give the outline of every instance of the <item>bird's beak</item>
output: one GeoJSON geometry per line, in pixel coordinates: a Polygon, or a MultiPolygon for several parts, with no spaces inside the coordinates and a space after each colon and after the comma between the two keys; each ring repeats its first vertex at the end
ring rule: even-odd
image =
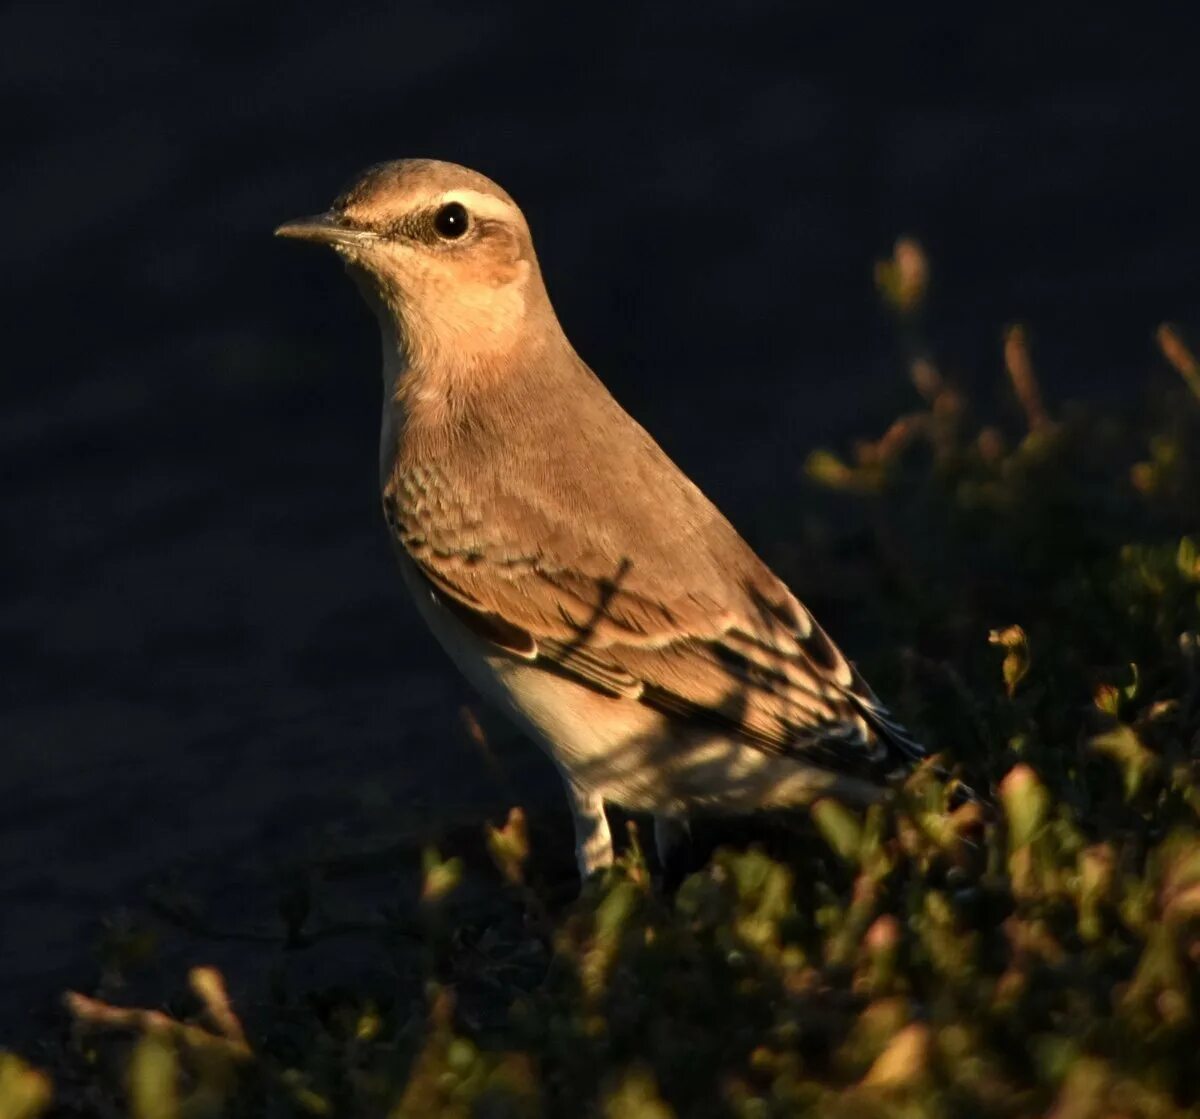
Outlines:
{"type": "Polygon", "coordinates": [[[375,233],[351,227],[344,217],[334,212],[328,212],[323,214],[298,219],[284,223],[274,231],[277,236],[328,244],[335,247],[339,246],[360,245],[375,238],[375,233]]]}

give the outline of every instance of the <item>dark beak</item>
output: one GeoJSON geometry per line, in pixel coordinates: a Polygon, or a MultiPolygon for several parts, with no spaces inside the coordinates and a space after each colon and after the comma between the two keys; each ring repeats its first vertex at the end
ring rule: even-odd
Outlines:
{"type": "Polygon", "coordinates": [[[328,244],[335,246],[344,245],[356,245],[374,239],[374,234],[368,231],[354,228],[348,225],[345,218],[333,211],[284,223],[274,231],[277,236],[328,244]]]}

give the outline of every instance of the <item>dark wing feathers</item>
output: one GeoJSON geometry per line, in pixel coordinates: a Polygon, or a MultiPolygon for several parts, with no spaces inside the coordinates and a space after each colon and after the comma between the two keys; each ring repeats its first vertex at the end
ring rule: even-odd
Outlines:
{"type": "Polygon", "coordinates": [[[645,682],[603,653],[597,653],[583,645],[543,638],[537,645],[539,657],[549,661],[569,674],[609,695],[629,699],[641,699],[645,690],[645,682]]]}
{"type": "Polygon", "coordinates": [[[502,574],[484,565],[451,567],[427,553],[413,556],[435,593],[481,638],[613,696],[641,702],[679,717],[729,733],[768,752],[803,756],[830,769],[879,780],[918,761],[925,753],[892,717],[807,611],[778,583],[782,597],[768,610],[754,593],[746,592],[746,610],[722,608],[714,601],[703,602],[703,624],[689,625],[680,615],[693,616],[695,600],[684,611],[652,600],[612,581],[605,587],[576,573],[542,572],[537,565],[508,567],[502,574]]]}

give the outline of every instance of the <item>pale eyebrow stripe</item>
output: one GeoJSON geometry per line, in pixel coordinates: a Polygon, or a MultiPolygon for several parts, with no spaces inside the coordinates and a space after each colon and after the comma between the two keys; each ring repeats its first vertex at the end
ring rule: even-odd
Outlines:
{"type": "Polygon", "coordinates": [[[515,206],[491,195],[464,188],[458,188],[445,192],[439,200],[438,205],[443,205],[450,202],[459,202],[473,215],[486,219],[514,220],[519,214],[515,206]]]}

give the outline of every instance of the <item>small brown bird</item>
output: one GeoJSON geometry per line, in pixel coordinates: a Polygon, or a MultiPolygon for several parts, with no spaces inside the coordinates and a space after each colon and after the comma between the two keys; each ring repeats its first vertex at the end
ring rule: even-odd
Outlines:
{"type": "Polygon", "coordinates": [[[470,681],[546,749],[564,778],[575,821],[577,862],[583,877],[613,861],[605,802],[653,815],[660,854],[678,840],[689,812],[738,812],[804,804],[826,794],[865,804],[881,795],[884,779],[924,755],[803,606],[713,505],[607,391],[566,339],[547,295],[525,218],[509,196],[485,176],[455,164],[404,159],[371,168],[322,215],[286,223],[277,235],[325,243],[337,250],[378,319],[382,335],[384,396],[380,466],[383,509],[404,576],[427,623],[470,681]]]}

